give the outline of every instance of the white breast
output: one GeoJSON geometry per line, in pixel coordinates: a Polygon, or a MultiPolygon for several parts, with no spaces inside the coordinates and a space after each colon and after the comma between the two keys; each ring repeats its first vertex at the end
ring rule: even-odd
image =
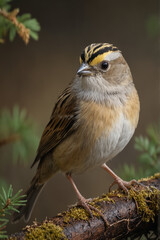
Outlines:
{"type": "MultiPolygon", "coordinates": [[[[107,127],[103,134],[96,142],[94,147],[88,160],[89,165],[92,164],[93,166],[98,165],[100,165],[116,156],[117,154],[123,150],[123,149],[127,144],[131,138],[133,134],[135,129],[125,117],[122,113],[118,119],[115,123],[112,129],[109,133],[107,127]]],[[[90,167],[92,166],[87,166],[90,167]]]]}

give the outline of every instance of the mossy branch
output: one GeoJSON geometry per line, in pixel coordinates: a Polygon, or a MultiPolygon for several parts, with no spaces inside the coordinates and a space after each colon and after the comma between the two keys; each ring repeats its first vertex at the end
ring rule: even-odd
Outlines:
{"type": "Polygon", "coordinates": [[[119,191],[115,191],[102,196],[103,197],[93,199],[90,203],[97,207],[97,208],[103,212],[104,216],[108,223],[107,227],[102,219],[93,212],[93,218],[90,218],[83,208],[79,206],[72,207],[67,211],[59,214],[55,217],[46,220],[41,223],[35,222],[18,233],[11,235],[9,239],[21,240],[34,239],[69,239],[76,240],[81,239],[85,240],[90,239],[90,240],[107,239],[128,239],[129,235],[134,240],[136,236],[147,235],[149,231],[153,231],[158,237],[158,230],[160,227],[160,221],[158,226],[158,221],[160,202],[160,173],[159,173],[147,179],[141,179],[140,182],[144,185],[137,185],[129,191],[130,195],[128,201],[126,195],[119,191]]]}

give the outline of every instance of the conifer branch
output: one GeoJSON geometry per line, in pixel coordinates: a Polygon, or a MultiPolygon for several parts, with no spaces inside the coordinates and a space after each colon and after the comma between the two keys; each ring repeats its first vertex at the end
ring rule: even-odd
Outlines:
{"type": "Polygon", "coordinates": [[[14,135],[10,135],[10,136],[6,138],[0,139],[0,147],[7,144],[14,142],[19,141],[21,138],[19,134],[12,134],[14,135]]]}
{"type": "Polygon", "coordinates": [[[10,215],[13,211],[17,211],[16,207],[20,205],[24,205],[26,202],[27,201],[22,199],[26,196],[22,195],[21,194],[22,190],[19,190],[14,196],[13,193],[13,189],[11,184],[8,189],[9,190],[5,190],[2,186],[2,193],[0,193],[0,239],[6,239],[7,237],[7,232],[5,231],[6,225],[7,225],[9,221],[8,219],[8,215],[10,215]]]}
{"type": "Polygon", "coordinates": [[[9,12],[8,12],[4,9],[0,9],[0,15],[1,15],[5,18],[9,20],[17,29],[17,31],[19,35],[23,40],[26,43],[24,44],[28,44],[30,36],[30,30],[27,28],[21,23],[17,20],[17,14],[19,13],[19,9],[14,9],[13,11],[9,12]]]}

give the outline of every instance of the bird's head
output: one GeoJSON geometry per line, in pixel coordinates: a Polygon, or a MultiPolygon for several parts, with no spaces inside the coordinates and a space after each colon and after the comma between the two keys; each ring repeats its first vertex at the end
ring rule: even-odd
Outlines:
{"type": "Polygon", "coordinates": [[[120,85],[126,85],[131,82],[132,82],[132,78],[129,67],[127,63],[118,48],[112,45],[113,44],[103,43],[95,43],[86,47],[83,51],[80,57],[80,67],[77,72],[77,76],[81,79],[85,81],[89,81],[91,80],[94,84],[94,80],[95,81],[100,84],[101,84],[102,81],[102,84],[111,86],[120,85]]]}

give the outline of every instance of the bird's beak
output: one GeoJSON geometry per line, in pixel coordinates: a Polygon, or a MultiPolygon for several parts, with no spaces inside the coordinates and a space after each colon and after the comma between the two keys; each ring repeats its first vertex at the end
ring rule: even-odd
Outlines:
{"type": "Polygon", "coordinates": [[[91,70],[90,66],[86,63],[82,63],[80,67],[77,72],[77,73],[79,76],[83,76],[84,74],[84,76],[89,75],[91,75],[91,70]]]}

